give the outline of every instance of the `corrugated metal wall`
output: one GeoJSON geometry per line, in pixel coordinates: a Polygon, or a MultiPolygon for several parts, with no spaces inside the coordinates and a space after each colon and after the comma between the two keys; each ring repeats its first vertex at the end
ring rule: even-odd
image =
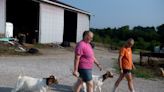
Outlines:
{"type": "Polygon", "coordinates": [[[40,3],[40,35],[39,39],[40,37],[39,42],[42,43],[48,43],[57,42],[61,42],[63,41],[63,37],[64,21],[64,9],[59,7],[53,6],[48,4],[42,3],[40,3]]]}
{"type": "Polygon", "coordinates": [[[5,32],[5,23],[6,19],[5,21],[6,9],[6,0],[0,0],[0,34],[4,34],[5,32]]]}
{"type": "Polygon", "coordinates": [[[89,16],[85,14],[79,13],[78,14],[77,28],[77,41],[76,39],[77,42],[81,40],[82,40],[82,35],[84,31],[89,30],[90,24],[89,16]]]}

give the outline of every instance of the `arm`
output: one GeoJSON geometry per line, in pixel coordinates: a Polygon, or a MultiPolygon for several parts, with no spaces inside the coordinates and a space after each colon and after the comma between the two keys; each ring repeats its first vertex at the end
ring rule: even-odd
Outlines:
{"type": "Polygon", "coordinates": [[[100,64],[94,56],[94,62],[96,65],[100,70],[101,72],[102,68],[100,64]]]}
{"type": "Polygon", "coordinates": [[[122,60],[123,56],[119,55],[118,61],[120,70],[121,70],[121,73],[123,73],[122,62],[122,60]]]}
{"type": "Polygon", "coordinates": [[[74,64],[74,68],[73,75],[76,77],[78,77],[78,69],[80,57],[80,55],[75,55],[74,64]]]}
{"type": "Polygon", "coordinates": [[[134,64],[134,62],[132,67],[134,71],[136,68],[134,64]]]}

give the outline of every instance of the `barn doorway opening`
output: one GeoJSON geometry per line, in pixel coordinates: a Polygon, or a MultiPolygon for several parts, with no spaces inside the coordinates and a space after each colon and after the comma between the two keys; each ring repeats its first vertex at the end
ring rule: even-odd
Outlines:
{"type": "Polygon", "coordinates": [[[27,43],[37,43],[39,38],[39,3],[35,2],[31,0],[6,0],[6,22],[9,22],[13,24],[14,28],[13,32],[13,36],[18,38],[18,39],[23,36],[24,37],[23,41],[27,43]]]}
{"type": "Polygon", "coordinates": [[[77,37],[77,13],[72,11],[66,10],[64,12],[64,29],[63,42],[76,42],[76,37],[77,39],[76,35],[77,37]]]}

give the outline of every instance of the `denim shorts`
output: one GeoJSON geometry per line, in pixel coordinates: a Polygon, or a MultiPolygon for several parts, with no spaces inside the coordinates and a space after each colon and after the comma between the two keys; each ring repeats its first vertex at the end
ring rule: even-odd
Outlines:
{"type": "Polygon", "coordinates": [[[78,71],[80,75],[79,76],[83,81],[84,82],[88,82],[92,80],[92,69],[78,69],[78,71]]]}

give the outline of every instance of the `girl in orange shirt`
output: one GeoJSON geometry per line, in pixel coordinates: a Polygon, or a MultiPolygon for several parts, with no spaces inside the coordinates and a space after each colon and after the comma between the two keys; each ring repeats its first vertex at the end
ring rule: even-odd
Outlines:
{"type": "Polygon", "coordinates": [[[128,85],[130,92],[135,92],[133,84],[131,70],[134,69],[135,69],[135,67],[132,61],[132,53],[131,48],[134,44],[134,40],[131,38],[129,39],[128,39],[126,43],[124,45],[120,50],[118,61],[120,69],[120,75],[114,86],[113,91],[114,92],[115,92],[115,91],[119,84],[122,80],[125,76],[128,82],[128,85]]]}

